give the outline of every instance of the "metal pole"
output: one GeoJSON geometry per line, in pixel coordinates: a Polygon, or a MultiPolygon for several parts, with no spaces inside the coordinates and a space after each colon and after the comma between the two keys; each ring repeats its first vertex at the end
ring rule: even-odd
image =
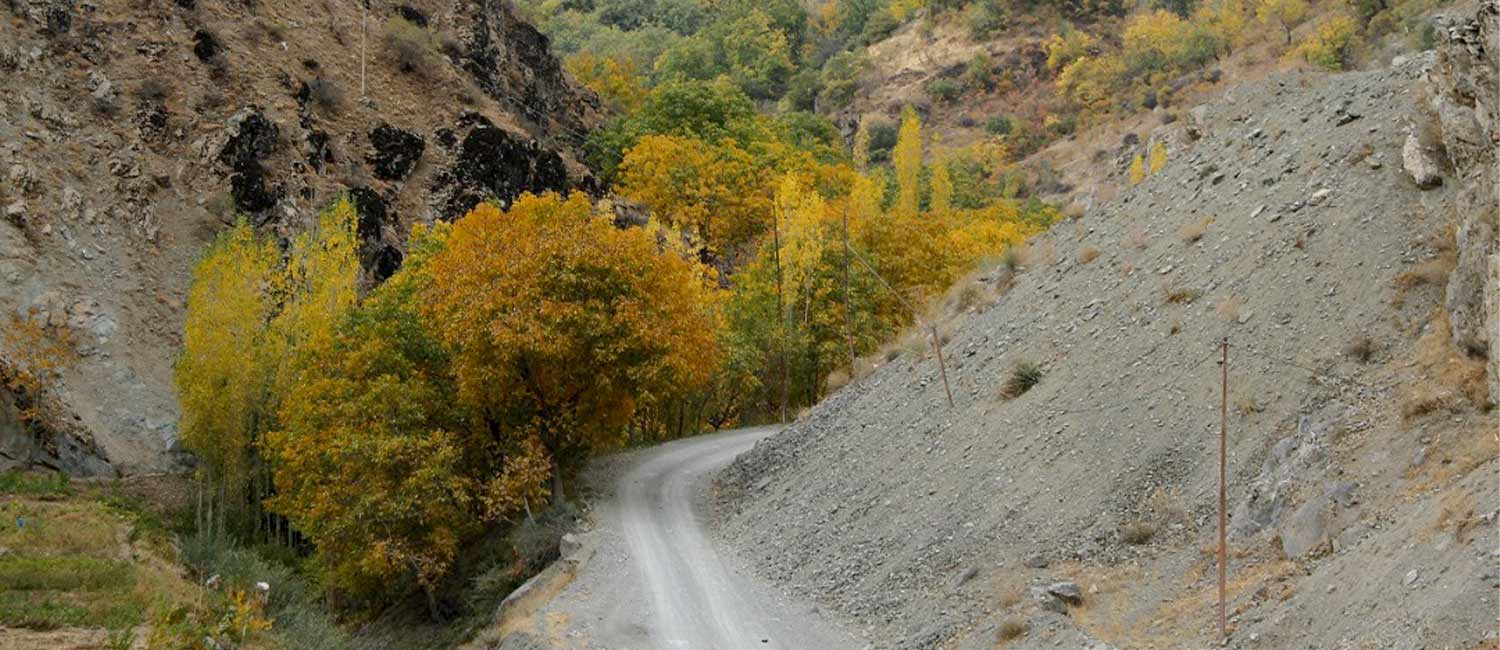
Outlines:
{"type": "Polygon", "coordinates": [[[1228,358],[1228,340],[1227,336],[1222,339],[1221,386],[1221,431],[1219,451],[1219,507],[1218,586],[1218,606],[1219,629],[1221,639],[1227,639],[1226,606],[1226,573],[1227,555],[1226,532],[1226,490],[1227,446],[1227,380],[1228,358]]]}

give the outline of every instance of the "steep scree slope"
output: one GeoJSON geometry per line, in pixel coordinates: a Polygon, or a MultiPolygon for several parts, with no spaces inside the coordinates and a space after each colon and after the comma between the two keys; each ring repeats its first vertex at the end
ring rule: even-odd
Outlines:
{"type": "MultiPolygon", "coordinates": [[[[1483,364],[1452,346],[1442,294],[1454,252],[1457,183],[1420,191],[1403,168],[1402,145],[1431,121],[1417,106],[1435,58],[1430,52],[1385,69],[1332,76],[1286,73],[1236,88],[1156,136],[1171,143],[1167,167],[1076,222],[1061,223],[1032,244],[1025,267],[998,301],[962,314],[944,348],[956,406],[947,407],[935,360],[906,353],[839,392],[726,469],[718,484],[720,534],[763,573],[863,626],[877,648],[1094,647],[1201,647],[1215,637],[1220,338],[1229,337],[1230,615],[1234,647],[1469,647],[1494,636],[1498,558],[1482,540],[1496,522],[1496,413],[1484,407],[1483,364]],[[1010,400],[999,394],[1015,363],[1038,362],[1046,374],[1032,390],[1010,400]],[[1074,604],[1046,591],[1060,580],[1077,584],[1074,604]]],[[[999,270],[983,282],[1009,282],[999,270]]]]}
{"type": "MultiPolygon", "coordinates": [[[[406,232],[413,223],[457,216],[484,197],[509,200],[520,193],[593,184],[571,152],[600,117],[597,98],[568,81],[543,37],[502,1],[417,0],[373,7],[364,37],[359,2],[182,0],[171,2],[14,0],[0,11],[0,303],[0,319],[16,315],[72,335],[77,354],[45,396],[59,416],[39,427],[19,423],[13,403],[35,397],[0,394],[0,468],[38,464],[88,474],[157,470],[171,465],[178,416],[170,380],[192,265],[206,243],[239,214],[287,239],[303,228],[341,191],[348,191],[359,209],[363,259],[369,279],[380,280],[400,266],[406,232]],[[360,97],[362,43],[366,45],[366,100],[360,97]],[[399,15],[412,27],[390,30],[386,22],[399,15]]],[[[0,349],[0,360],[15,357],[16,349],[0,349]]]]}

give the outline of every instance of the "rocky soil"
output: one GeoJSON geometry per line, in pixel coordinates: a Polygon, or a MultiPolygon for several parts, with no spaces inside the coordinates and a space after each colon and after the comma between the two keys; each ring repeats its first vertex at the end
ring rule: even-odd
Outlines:
{"type": "MultiPolygon", "coordinates": [[[[192,265],[208,241],[239,216],[288,239],[340,192],[348,192],[359,208],[363,260],[370,283],[400,267],[406,231],[414,223],[455,217],[483,198],[511,199],[521,192],[594,185],[573,153],[584,132],[600,120],[597,98],[568,82],[543,37],[505,3],[423,0],[381,5],[363,17],[358,3],[183,0],[168,2],[13,0],[0,16],[0,280],[0,318],[30,319],[70,347],[59,378],[38,395],[0,393],[0,468],[45,465],[87,475],[165,470],[174,464],[177,410],[170,382],[192,265]],[[17,406],[45,402],[49,416],[41,425],[19,421],[17,406]],[[414,26],[393,42],[386,24],[398,15],[414,26]]],[[[0,364],[18,364],[24,344],[8,339],[0,345],[0,364]]]]}
{"type": "Polygon", "coordinates": [[[1500,506],[1494,339],[1500,320],[1495,304],[1497,266],[1494,204],[1496,8],[1493,0],[1450,19],[1439,51],[1399,59],[1387,68],[1335,75],[1288,72],[1239,86],[1119,151],[1119,169],[1154,140],[1168,144],[1168,165],[1112,200],[1034,240],[1015,272],[1001,265],[958,293],[993,296],[948,311],[943,348],[955,406],[948,407],[936,359],[913,344],[880,358],[878,370],[845,388],[726,469],[718,482],[719,534],[759,571],[861,627],[876,648],[1203,647],[1217,639],[1216,564],[1222,340],[1228,340],[1229,646],[1277,648],[1458,648],[1499,644],[1500,556],[1490,543],[1500,506]],[[1040,383],[1020,394],[1004,389],[1022,363],[1040,367],[1040,383]]]}

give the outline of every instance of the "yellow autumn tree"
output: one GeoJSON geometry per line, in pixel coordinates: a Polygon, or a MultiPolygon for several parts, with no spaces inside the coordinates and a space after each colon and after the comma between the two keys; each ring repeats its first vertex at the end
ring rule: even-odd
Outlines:
{"type": "Polygon", "coordinates": [[[650,93],[642,83],[643,75],[632,61],[600,56],[585,50],[570,55],[565,62],[565,68],[577,81],[597,94],[607,107],[622,114],[628,114],[640,108],[650,93]]]}
{"type": "Polygon", "coordinates": [[[1149,154],[1149,169],[1146,174],[1154,174],[1158,173],[1164,169],[1168,161],[1168,153],[1164,142],[1159,140],[1151,148],[1149,154]]]}
{"type": "Polygon", "coordinates": [[[276,246],[242,222],[218,238],[195,269],[184,330],[183,348],[174,379],[182,411],[181,429],[185,446],[205,461],[205,479],[209,485],[209,512],[219,502],[217,522],[211,515],[199,522],[216,531],[231,525],[252,535],[260,524],[260,499],[272,483],[257,449],[265,433],[275,427],[281,399],[291,392],[301,348],[319,343],[331,336],[336,322],[353,305],[359,268],[355,250],[355,211],[346,197],[320,213],[316,226],[294,238],[284,264],[276,246]]]}
{"type": "Polygon", "coordinates": [[[454,224],[444,249],[431,259],[431,289],[425,295],[422,313],[451,353],[459,398],[506,439],[538,438],[558,479],[560,469],[594,451],[619,446],[639,405],[705,381],[720,360],[715,337],[717,322],[702,267],[659,249],[654,237],[640,229],[616,229],[607,218],[594,215],[588,198],[580,193],[565,197],[524,195],[507,212],[483,203],[454,224]]]}
{"type": "Polygon", "coordinates": [[[1143,181],[1148,174],[1143,155],[1137,154],[1132,161],[1128,171],[1128,180],[1131,186],[1137,185],[1143,181]]]}
{"type": "Polygon", "coordinates": [[[868,168],[870,152],[870,133],[867,119],[860,118],[853,142],[851,157],[856,170],[863,172],[868,168]]]}
{"type": "Polygon", "coordinates": [[[947,161],[939,159],[935,161],[931,167],[930,185],[931,191],[929,203],[929,211],[937,215],[945,215],[950,212],[952,208],[954,188],[953,182],[947,161]]]}
{"type": "Polygon", "coordinates": [[[755,158],[732,141],[709,143],[695,138],[661,135],[645,136],[628,151],[619,169],[620,179],[616,189],[621,195],[648,206],[654,215],[668,225],[693,234],[714,253],[731,255],[768,228],[771,189],[767,171],[755,158]]]}
{"type": "Polygon", "coordinates": [[[1256,9],[1256,16],[1262,23],[1278,27],[1283,30],[1286,44],[1290,45],[1292,41],[1292,30],[1306,20],[1310,13],[1311,8],[1307,0],[1259,0],[1256,9]]]}
{"type": "Polygon", "coordinates": [[[920,181],[923,153],[923,146],[921,138],[922,123],[914,110],[908,107],[904,112],[896,143],[891,154],[893,166],[896,174],[898,192],[895,208],[898,213],[913,214],[917,212],[920,200],[920,181]]]}
{"type": "Polygon", "coordinates": [[[271,361],[266,352],[266,327],[275,303],[264,289],[273,279],[280,256],[273,243],[258,237],[244,220],[218,236],[195,267],[188,297],[182,349],[175,368],[174,382],[181,411],[180,440],[201,461],[200,479],[207,485],[208,511],[199,513],[199,525],[211,532],[227,517],[222,504],[240,504],[252,464],[251,450],[257,435],[271,415],[265,408],[271,379],[271,361]],[[219,516],[212,516],[217,503],[219,516]]]}

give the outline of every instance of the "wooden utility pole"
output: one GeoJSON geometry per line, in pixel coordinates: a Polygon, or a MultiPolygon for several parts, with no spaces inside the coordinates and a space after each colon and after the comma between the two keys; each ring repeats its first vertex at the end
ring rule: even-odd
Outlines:
{"type": "Polygon", "coordinates": [[[1227,380],[1228,358],[1228,340],[1227,336],[1222,339],[1221,382],[1221,431],[1219,451],[1219,498],[1218,591],[1218,621],[1221,640],[1227,638],[1226,608],[1226,567],[1227,559],[1226,526],[1227,424],[1227,380]]]}
{"type": "MultiPolygon", "coordinates": [[[[880,274],[861,256],[854,254],[854,258],[889,292],[899,300],[913,315],[917,322],[920,330],[922,323],[920,315],[911,303],[903,296],[886,282],[880,274]]],[[[928,328],[930,332],[934,349],[940,369],[940,373],[943,381],[948,404],[952,408],[954,404],[950,386],[947,379],[945,362],[941,350],[941,343],[935,325],[929,325],[928,328]]],[[[852,248],[848,251],[853,254],[852,248]]]]}
{"type": "Polygon", "coordinates": [[[856,350],[852,320],[852,314],[853,306],[851,298],[849,264],[849,259],[851,255],[851,248],[849,244],[847,208],[841,211],[842,231],[842,240],[845,254],[843,264],[844,315],[845,319],[846,338],[848,349],[851,378],[854,372],[854,365],[856,361],[856,350]]]}
{"type": "Polygon", "coordinates": [[[366,70],[366,62],[367,58],[366,53],[367,31],[369,0],[360,0],[362,13],[361,20],[360,66],[360,96],[362,100],[367,99],[366,70]]]}
{"type": "Polygon", "coordinates": [[[780,420],[784,425],[787,421],[789,386],[789,366],[786,347],[785,319],[783,291],[783,275],[780,257],[779,226],[779,218],[780,208],[779,203],[773,195],[773,253],[776,269],[776,287],[778,314],[777,333],[780,350],[782,377],[782,385],[780,405],[780,420]]]}

